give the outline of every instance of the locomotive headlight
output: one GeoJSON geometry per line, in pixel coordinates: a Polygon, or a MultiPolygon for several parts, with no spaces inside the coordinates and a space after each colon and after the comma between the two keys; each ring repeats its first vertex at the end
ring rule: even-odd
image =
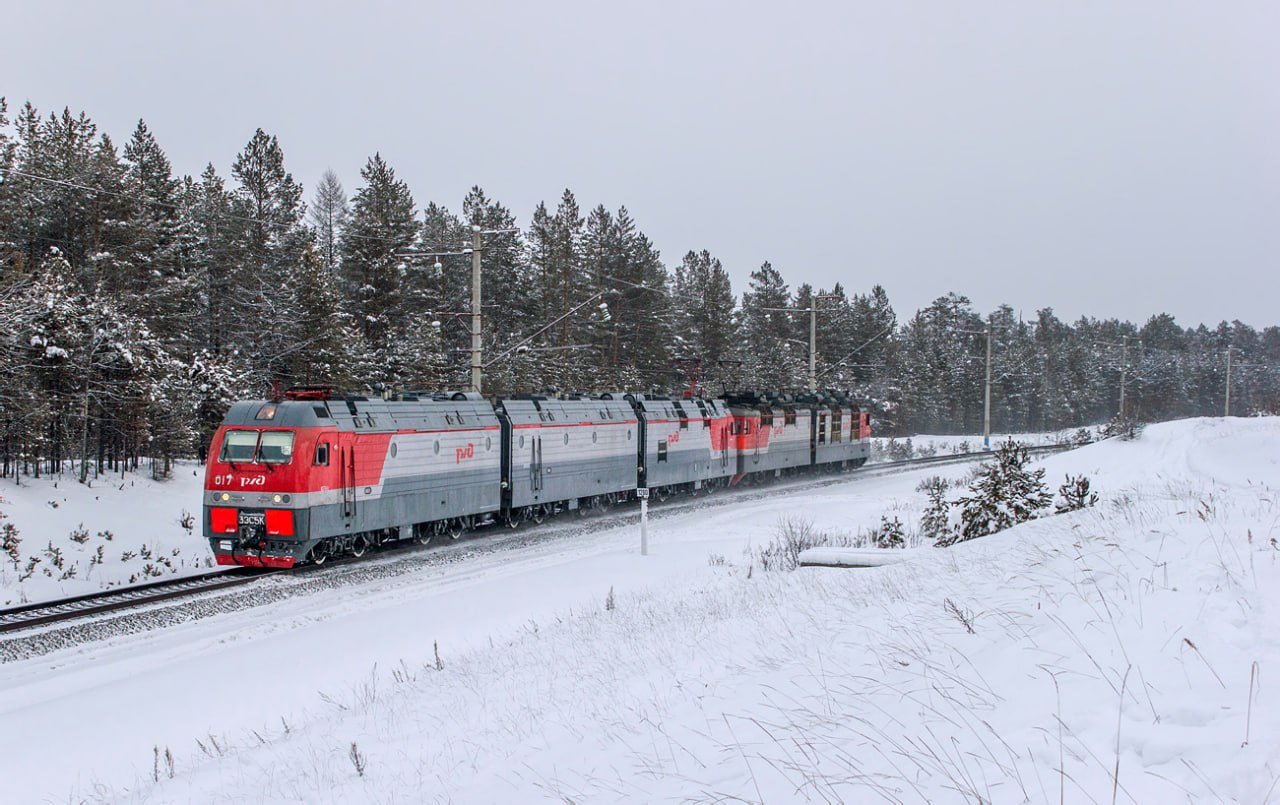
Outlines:
{"type": "Polygon", "coordinates": [[[282,502],[282,496],[279,494],[275,494],[272,499],[274,503],[278,504],[282,502]]]}
{"type": "Polygon", "coordinates": [[[220,499],[225,502],[229,500],[230,498],[230,494],[225,492],[221,494],[220,499]]]}

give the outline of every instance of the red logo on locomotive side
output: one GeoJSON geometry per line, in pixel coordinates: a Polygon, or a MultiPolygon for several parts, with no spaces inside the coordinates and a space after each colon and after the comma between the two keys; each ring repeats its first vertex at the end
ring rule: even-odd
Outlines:
{"type": "Polygon", "coordinates": [[[474,458],[474,443],[468,442],[465,448],[456,448],[455,453],[455,464],[460,464],[462,460],[470,459],[474,458]]]}

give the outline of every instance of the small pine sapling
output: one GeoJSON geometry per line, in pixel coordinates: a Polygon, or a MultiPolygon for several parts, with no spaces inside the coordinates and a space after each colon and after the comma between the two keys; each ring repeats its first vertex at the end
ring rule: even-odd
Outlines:
{"type": "Polygon", "coordinates": [[[875,535],[875,547],[884,549],[905,547],[905,534],[903,525],[896,516],[891,520],[882,515],[880,525],[875,535]]]}
{"type": "Polygon", "coordinates": [[[84,545],[89,540],[90,536],[88,531],[84,526],[82,522],[70,533],[69,538],[78,544],[84,545]]]}
{"type": "Polygon", "coordinates": [[[961,510],[960,532],[954,541],[963,541],[995,533],[1034,518],[1052,503],[1052,497],[1044,482],[1045,469],[1030,470],[1028,466],[1031,460],[1026,446],[1009,439],[998,448],[994,461],[983,465],[977,477],[969,487],[970,494],[954,502],[961,510]]]}
{"type": "Polygon", "coordinates": [[[9,558],[17,571],[21,557],[20,548],[22,540],[16,527],[12,522],[5,522],[0,529],[0,548],[9,558]]]}
{"type": "Polygon", "coordinates": [[[950,521],[950,505],[946,498],[948,482],[939,476],[934,476],[923,481],[917,486],[917,490],[925,492],[928,502],[921,519],[920,532],[923,538],[937,544],[943,544],[952,532],[950,521]]]}
{"type": "Polygon", "coordinates": [[[1084,475],[1073,477],[1068,474],[1063,484],[1059,487],[1058,494],[1061,500],[1055,504],[1055,513],[1066,513],[1093,506],[1098,502],[1098,496],[1096,492],[1092,492],[1090,479],[1084,475]]]}

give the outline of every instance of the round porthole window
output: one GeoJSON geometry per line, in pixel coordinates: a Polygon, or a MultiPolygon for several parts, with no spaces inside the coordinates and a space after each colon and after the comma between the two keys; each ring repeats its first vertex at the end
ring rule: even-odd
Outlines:
{"type": "Polygon", "coordinates": [[[568,446],[569,440],[569,434],[566,432],[564,435],[564,444],[568,446]]]}
{"type": "Polygon", "coordinates": [[[632,438],[632,433],[629,429],[627,432],[627,436],[628,440],[631,440],[632,438]]]}
{"type": "Polygon", "coordinates": [[[520,435],[518,442],[519,445],[522,449],[525,443],[525,439],[524,435],[520,435]]]}
{"type": "Polygon", "coordinates": [[[397,456],[398,448],[396,444],[392,443],[390,447],[390,454],[393,459],[397,456]]]}
{"type": "Polygon", "coordinates": [[[491,450],[492,442],[491,437],[486,437],[485,449],[487,451],[491,450]]]}
{"type": "Polygon", "coordinates": [[[596,443],[598,440],[598,434],[597,432],[593,432],[592,437],[593,443],[596,443]]]}
{"type": "Polygon", "coordinates": [[[440,444],[438,440],[434,442],[433,449],[434,454],[438,455],[440,451],[440,444]]]}

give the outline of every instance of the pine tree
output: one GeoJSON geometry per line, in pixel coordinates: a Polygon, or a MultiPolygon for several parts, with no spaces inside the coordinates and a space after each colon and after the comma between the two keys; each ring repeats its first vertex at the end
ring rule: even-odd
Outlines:
{"type": "Polygon", "coordinates": [[[248,355],[262,382],[286,377],[293,354],[300,346],[293,290],[289,283],[311,235],[301,224],[305,213],[301,187],[284,167],[284,154],[276,138],[259,129],[233,163],[232,173],[239,185],[231,194],[231,209],[235,216],[225,222],[234,230],[233,252],[235,264],[230,312],[233,323],[232,342],[248,355]]]}
{"type": "Polygon", "coordinates": [[[337,279],[329,269],[322,254],[316,249],[308,248],[295,271],[294,285],[300,329],[309,336],[305,348],[294,352],[291,376],[298,382],[309,385],[329,385],[339,388],[348,388],[354,380],[353,372],[358,346],[356,330],[349,315],[343,309],[341,294],[337,279]]]}
{"type": "Polygon", "coordinates": [[[720,381],[726,377],[726,363],[736,359],[737,328],[734,318],[735,301],[729,277],[719,260],[705,250],[699,252],[689,251],[676,271],[673,292],[677,314],[673,349],[674,357],[700,361],[704,380],[709,382],[720,381]]]}
{"type": "Polygon", "coordinates": [[[796,387],[802,383],[807,359],[806,350],[798,349],[793,336],[795,320],[800,317],[792,314],[789,290],[782,276],[768,261],[750,275],[749,289],[743,293],[740,319],[744,363],[742,377],[748,385],[779,391],[796,387]]]}
{"type": "Polygon", "coordinates": [[[172,340],[182,339],[191,326],[192,311],[188,308],[191,279],[180,259],[179,244],[181,206],[179,202],[180,183],[173,177],[170,162],[144,121],[140,120],[123,152],[124,173],[120,186],[128,199],[127,242],[120,251],[116,281],[127,309],[145,317],[152,330],[172,340]]]}
{"type": "Polygon", "coordinates": [[[955,504],[961,511],[961,526],[953,541],[963,541],[995,533],[1032,519],[1052,503],[1052,497],[1044,481],[1045,469],[1029,470],[1030,458],[1027,446],[1009,439],[999,447],[993,461],[984,465],[981,473],[969,487],[969,495],[961,497],[955,504]]]}
{"type": "Polygon", "coordinates": [[[360,331],[369,348],[376,351],[387,350],[390,335],[398,319],[405,314],[401,286],[409,266],[398,253],[414,244],[418,228],[414,202],[407,185],[396,178],[394,170],[378,154],[374,154],[360,173],[364,183],[353,198],[351,216],[342,237],[342,267],[360,331]]]}
{"type": "Polygon", "coordinates": [[[337,276],[341,255],[341,240],[343,231],[350,217],[350,209],[344,189],[336,174],[331,169],[327,169],[322,176],[308,212],[308,219],[314,231],[319,255],[324,267],[337,276]]]}

